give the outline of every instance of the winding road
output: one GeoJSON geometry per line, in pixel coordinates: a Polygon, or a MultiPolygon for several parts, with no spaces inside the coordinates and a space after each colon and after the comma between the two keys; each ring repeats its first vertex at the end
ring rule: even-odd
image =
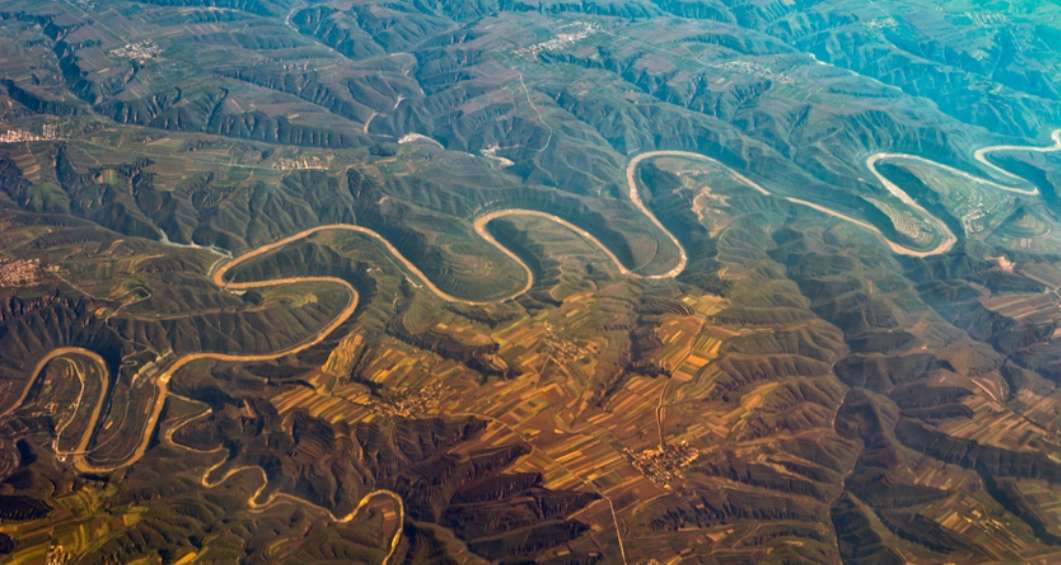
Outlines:
{"type": "MultiPolygon", "coordinates": [[[[307,229],[254,249],[234,258],[222,256],[212,269],[211,281],[221,290],[236,291],[268,288],[301,283],[315,283],[341,286],[349,296],[347,302],[331,321],[300,343],[269,353],[237,354],[214,352],[189,353],[178,358],[158,376],[156,394],[135,447],[127,458],[111,465],[100,465],[89,462],[89,444],[100,419],[105,396],[105,389],[96,401],[76,451],[69,453],[77,470],[84,473],[103,474],[134,464],[144,456],[170,393],[168,387],[171,380],[182,368],[197,361],[254,362],[270,361],[301,352],[318,344],[354,315],[359,301],[358,291],[346,280],[329,276],[294,276],[247,282],[232,282],[225,276],[236,267],[295,242],[324,231],[350,231],[375,239],[410,274],[419,280],[430,292],[443,301],[468,305],[494,304],[514,299],[530,290],[534,282],[532,270],[516,253],[495,239],[487,227],[495,219],[518,216],[547,219],[578,235],[599,249],[614,264],[621,275],[646,280],[674,279],[688,266],[688,254],[676,236],[668,230],[642,200],[636,177],[637,167],[648,159],[671,157],[702,161],[725,169],[734,181],[764,196],[771,196],[824,213],[872,232],[895,253],[923,257],[947,252],[958,240],[945,224],[877,170],[877,163],[889,160],[911,160],[932,165],[977,183],[1026,196],[1037,196],[1038,190],[999,183],[915,155],[881,152],[868,156],[864,164],[891,195],[925,217],[941,232],[941,242],[930,250],[913,249],[891,241],[872,224],[807,200],[774,194],[761,185],[708,156],[687,151],[659,150],[637,154],[627,163],[626,178],[630,202],[678,251],[678,258],[673,267],[663,274],[641,275],[624,265],[612,251],[588,231],[553,214],[534,210],[511,208],[488,212],[474,219],[474,229],[478,236],[496,248],[524,271],[527,280],[521,288],[501,297],[489,300],[472,300],[453,295],[440,288],[381,234],[367,227],[349,224],[329,224],[307,229]]],[[[105,376],[108,369],[104,360],[97,354],[81,347],[59,347],[41,358],[31,372],[21,393],[12,406],[0,413],[0,417],[8,415],[24,403],[33,386],[50,362],[62,356],[81,355],[96,363],[105,376]]],[[[1061,129],[1052,132],[1053,146],[1031,147],[1004,145],[981,148],[974,153],[975,159],[995,174],[1026,185],[1025,180],[991,163],[986,156],[993,152],[1030,151],[1043,153],[1061,151],[1061,133],[1061,129]]],[[[206,471],[201,480],[204,487],[216,486],[234,474],[249,469],[259,469],[264,483],[247,501],[250,507],[259,511],[281,498],[313,505],[290,495],[274,494],[264,504],[256,501],[267,485],[264,471],[257,467],[242,467],[231,469],[217,481],[206,480],[217,464],[206,471]]],[[[385,490],[377,490],[366,494],[350,514],[339,518],[322,508],[335,522],[351,521],[374,497],[387,497],[396,501],[404,520],[404,506],[398,494],[385,490]]],[[[400,538],[400,526],[392,540],[388,560],[393,554],[400,538]]],[[[172,432],[165,439],[172,441],[172,432]]],[[[200,246],[184,245],[202,250],[200,246]]]]}

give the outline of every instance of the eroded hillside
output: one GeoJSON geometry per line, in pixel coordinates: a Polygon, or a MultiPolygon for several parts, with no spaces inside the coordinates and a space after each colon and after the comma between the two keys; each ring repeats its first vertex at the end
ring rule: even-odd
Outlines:
{"type": "Polygon", "coordinates": [[[15,562],[489,563],[810,562],[824,563],[1051,562],[1060,558],[1061,201],[1061,10],[1049,3],[917,2],[666,0],[509,1],[235,0],[0,0],[0,555],[15,562]]]}

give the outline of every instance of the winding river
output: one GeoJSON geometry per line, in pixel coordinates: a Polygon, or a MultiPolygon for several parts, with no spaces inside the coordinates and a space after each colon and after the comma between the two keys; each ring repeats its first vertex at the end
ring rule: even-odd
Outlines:
{"type": "MultiPolygon", "coordinates": [[[[896,254],[923,257],[944,253],[953,247],[958,239],[941,220],[930,213],[909,195],[877,170],[877,164],[884,161],[914,161],[934,166],[978,184],[1028,197],[1036,196],[1039,192],[1024,179],[1000,168],[987,159],[989,153],[1023,151],[1043,153],[1061,151],[1061,129],[1052,132],[1053,144],[1046,147],[1001,145],[982,148],[974,152],[974,159],[995,175],[1009,179],[1010,185],[968,173],[915,155],[881,152],[866,157],[865,166],[890,194],[929,221],[941,234],[941,241],[932,249],[920,250],[907,247],[890,240],[872,224],[841,212],[803,199],[774,194],[766,188],[709,156],[686,151],[670,150],[649,151],[634,156],[626,167],[626,179],[629,201],[679,252],[672,269],[660,274],[644,275],[628,269],[606,245],[588,231],[553,214],[534,210],[511,208],[488,212],[476,218],[473,225],[478,236],[496,248],[524,271],[527,282],[520,288],[505,296],[491,300],[472,300],[453,295],[441,289],[386,238],[372,229],[353,224],[329,224],[304,230],[223,261],[212,271],[211,280],[220,289],[230,291],[261,289],[301,283],[337,285],[346,291],[348,299],[345,305],[326,325],[299,343],[270,353],[236,354],[213,352],[187,353],[176,360],[157,376],[157,390],[135,447],[126,459],[110,465],[98,465],[89,461],[90,443],[101,416],[104,390],[96,400],[76,451],[60,454],[71,458],[76,469],[83,473],[104,474],[132,465],[144,456],[170,393],[168,387],[171,380],[182,368],[198,361],[236,362],[264,362],[299,353],[318,344],[354,315],[359,299],[358,291],[346,280],[329,276],[294,276],[247,282],[232,282],[225,277],[236,267],[295,242],[324,231],[348,231],[361,234],[375,240],[410,274],[421,282],[426,289],[443,301],[468,305],[487,305],[512,300],[528,292],[534,283],[532,271],[518,255],[491,235],[487,227],[495,219],[518,216],[547,219],[576,234],[596,247],[611,261],[622,276],[648,280],[674,279],[686,269],[688,262],[687,252],[679,241],[643,202],[636,178],[637,167],[649,159],[671,157],[701,161],[723,168],[738,183],[764,196],[780,198],[793,204],[813,209],[872,232],[896,254]]],[[[102,374],[107,375],[108,367],[98,354],[80,347],[60,347],[40,359],[29,375],[21,393],[14,403],[0,414],[6,416],[22,405],[49,362],[64,356],[81,355],[97,365],[102,374]]],[[[403,517],[404,509],[400,496],[390,491],[376,490],[365,495],[350,515],[337,517],[328,512],[332,520],[351,521],[374,497],[386,497],[395,501],[403,517]]],[[[264,483],[247,501],[252,509],[261,509],[280,498],[313,506],[310,502],[288,495],[274,495],[263,504],[256,500],[266,487],[264,471],[259,468],[264,483]]],[[[204,487],[214,487],[247,467],[234,468],[215,482],[206,479],[215,466],[207,470],[201,481],[204,487]]],[[[400,536],[400,526],[391,542],[387,560],[395,552],[400,536]]]]}

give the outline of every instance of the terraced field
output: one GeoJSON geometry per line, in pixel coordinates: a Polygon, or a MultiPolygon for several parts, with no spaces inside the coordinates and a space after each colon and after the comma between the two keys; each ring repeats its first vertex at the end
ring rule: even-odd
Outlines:
{"type": "Polygon", "coordinates": [[[1061,480],[1057,382],[1061,376],[1061,211],[1056,188],[1061,181],[1061,62],[1056,49],[1061,11],[1032,1],[996,10],[963,2],[555,1],[386,2],[333,0],[0,0],[0,314],[0,556],[13,562],[557,562],[1053,562],[1061,534],[1054,502],[1061,480]]]}

